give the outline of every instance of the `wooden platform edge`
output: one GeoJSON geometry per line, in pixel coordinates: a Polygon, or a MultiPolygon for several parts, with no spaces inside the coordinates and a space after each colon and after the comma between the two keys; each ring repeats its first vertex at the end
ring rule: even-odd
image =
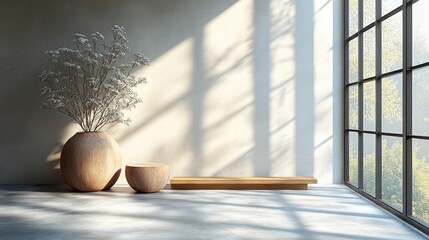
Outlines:
{"type": "Polygon", "coordinates": [[[308,184],[316,184],[317,180],[313,177],[241,177],[243,178],[237,177],[173,177],[170,182],[171,189],[180,190],[308,190],[308,184]]]}

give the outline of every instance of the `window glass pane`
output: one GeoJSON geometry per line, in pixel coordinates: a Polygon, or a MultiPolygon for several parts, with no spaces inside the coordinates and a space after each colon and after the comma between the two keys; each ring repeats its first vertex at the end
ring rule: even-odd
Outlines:
{"type": "Polygon", "coordinates": [[[376,51],[375,46],[376,46],[375,39],[375,29],[374,27],[369,30],[363,33],[363,78],[375,77],[375,65],[376,67],[375,59],[375,55],[376,51]]]}
{"type": "Polygon", "coordinates": [[[412,144],[413,148],[412,157],[412,167],[413,171],[412,178],[412,215],[428,223],[429,223],[429,141],[423,140],[413,139],[412,144]]]}
{"type": "Polygon", "coordinates": [[[412,131],[414,135],[420,135],[429,136],[429,67],[425,67],[419,69],[413,70],[412,75],[412,110],[412,131]]]}
{"type": "Polygon", "coordinates": [[[402,133],[402,74],[396,74],[382,79],[382,131],[389,133],[402,133]]]}
{"type": "Polygon", "coordinates": [[[413,4],[412,15],[412,27],[413,31],[412,35],[412,59],[413,65],[417,65],[429,61],[429,27],[427,26],[429,21],[429,17],[428,13],[429,7],[429,0],[422,0],[413,4]]]}
{"type": "Polygon", "coordinates": [[[358,0],[349,0],[349,36],[353,35],[354,34],[358,31],[358,0]]]}
{"type": "Polygon", "coordinates": [[[349,182],[355,186],[358,186],[358,133],[354,132],[349,132],[349,182]]]}
{"type": "Polygon", "coordinates": [[[364,134],[363,137],[363,189],[374,196],[375,194],[375,135],[371,134],[364,134]]]}
{"type": "Polygon", "coordinates": [[[357,82],[358,80],[358,42],[357,38],[355,38],[349,42],[349,73],[348,75],[349,79],[349,83],[357,82]]]}
{"type": "Polygon", "coordinates": [[[359,102],[358,95],[358,87],[357,85],[349,86],[349,129],[358,129],[358,100],[359,102]]]}
{"type": "MultiPolygon", "coordinates": [[[[388,13],[401,5],[402,5],[402,0],[382,0],[382,15],[384,15],[388,13]]],[[[367,1],[365,0],[364,0],[362,1],[367,1]]]]}
{"type": "Polygon", "coordinates": [[[364,130],[373,131],[375,130],[375,113],[376,115],[375,106],[375,83],[376,82],[372,81],[371,82],[367,82],[363,84],[363,102],[364,100],[363,107],[363,128],[364,130]]]}
{"type": "Polygon", "coordinates": [[[382,73],[384,73],[400,69],[402,68],[402,12],[400,12],[382,22],[382,73]]]}
{"type": "Polygon", "coordinates": [[[375,21],[375,0],[367,0],[363,1],[363,15],[364,27],[375,21]]]}
{"type": "Polygon", "coordinates": [[[402,181],[403,177],[402,164],[402,138],[396,137],[383,136],[382,139],[382,199],[388,202],[400,210],[402,210],[402,181]]]}

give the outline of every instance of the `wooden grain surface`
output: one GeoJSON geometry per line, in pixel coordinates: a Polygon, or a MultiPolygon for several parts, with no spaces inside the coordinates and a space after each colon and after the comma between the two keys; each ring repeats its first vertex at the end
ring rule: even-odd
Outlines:
{"type": "Polygon", "coordinates": [[[170,169],[168,164],[158,163],[144,163],[142,164],[133,164],[127,165],[125,169],[126,177],[128,183],[135,191],[140,192],[149,193],[153,192],[157,192],[164,188],[168,181],[170,174],[170,169]]]}
{"type": "Polygon", "coordinates": [[[110,189],[115,183],[119,177],[121,170],[121,155],[119,147],[115,140],[106,133],[101,131],[99,132],[85,132],[77,133],[67,141],[62,150],[60,160],[61,173],[68,185],[75,190],[80,191],[97,191],[110,189]]]}
{"type": "Polygon", "coordinates": [[[308,189],[308,184],[316,184],[317,180],[313,177],[175,177],[170,180],[172,189],[189,190],[217,189],[240,190],[261,190],[268,189],[266,190],[280,189],[294,189],[303,190],[308,189]]]}

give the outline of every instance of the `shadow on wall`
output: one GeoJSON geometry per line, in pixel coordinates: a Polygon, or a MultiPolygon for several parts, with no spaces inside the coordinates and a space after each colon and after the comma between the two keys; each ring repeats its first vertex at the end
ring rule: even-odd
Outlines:
{"type": "MultiPolygon", "coordinates": [[[[314,175],[316,171],[314,163],[316,146],[328,152],[322,157],[328,159],[338,158],[332,151],[332,132],[334,112],[326,111],[322,126],[329,125],[326,141],[316,141],[316,114],[318,108],[314,80],[317,74],[315,63],[314,17],[315,7],[313,1],[133,1],[82,1],[75,2],[57,1],[3,1],[0,13],[1,27],[8,37],[1,46],[0,72],[8,84],[0,90],[1,125],[5,128],[0,147],[0,183],[58,183],[61,178],[51,169],[56,164],[62,144],[78,130],[66,118],[57,113],[40,110],[39,84],[36,78],[48,60],[43,53],[47,50],[69,45],[74,32],[89,33],[100,30],[106,37],[111,26],[118,24],[126,28],[132,52],[144,50],[153,63],[148,69],[135,71],[137,75],[146,76],[150,84],[137,89],[144,102],[128,115],[134,120],[130,126],[113,126],[107,129],[117,140],[121,147],[125,163],[138,162],[169,162],[172,166],[173,175],[314,175]],[[9,21],[17,24],[6,25],[9,21]]],[[[323,18],[328,17],[332,25],[332,16],[327,12],[323,18]]],[[[322,68],[332,69],[332,61],[322,68]]],[[[127,183],[122,175],[118,183],[127,183]]],[[[332,106],[332,87],[329,100],[332,106]]],[[[332,52],[332,42],[328,43],[332,52]]]]}
{"type": "MultiPolygon", "coordinates": [[[[333,131],[332,134],[332,149],[333,155],[336,154],[340,157],[341,161],[334,161],[332,168],[333,169],[332,182],[343,182],[343,166],[344,146],[343,132],[344,126],[344,114],[342,109],[344,109],[343,82],[342,80],[344,75],[343,61],[342,59],[344,51],[343,47],[344,47],[342,39],[344,34],[342,30],[333,31],[333,36],[332,46],[342,46],[337,48],[332,47],[332,57],[333,55],[332,64],[334,78],[332,78],[332,98],[334,113],[337,117],[333,117],[332,126],[333,131]],[[338,79],[334,76],[339,76],[339,79],[338,79]]],[[[333,14],[332,19],[333,22],[344,19],[342,3],[333,0],[332,5],[333,14]]]]}
{"type": "Polygon", "coordinates": [[[2,113],[0,123],[4,128],[0,144],[0,183],[57,183],[62,181],[58,171],[53,168],[58,167],[59,154],[63,143],[79,129],[71,124],[68,118],[58,113],[41,109],[40,85],[38,81],[38,76],[48,62],[45,51],[65,46],[72,47],[72,36],[75,32],[90,33],[94,31],[100,31],[108,35],[110,28],[115,24],[123,24],[130,33],[131,50],[149,49],[148,56],[153,59],[165,52],[188,36],[193,34],[194,29],[201,29],[203,24],[236,1],[225,1],[213,5],[209,1],[184,3],[167,1],[111,1],[107,4],[102,1],[80,1],[71,3],[67,1],[6,1],[1,3],[1,23],[0,28],[6,37],[1,45],[0,72],[8,86],[0,89],[0,108],[2,113]],[[142,44],[140,39],[150,39],[142,44]],[[147,38],[148,33],[153,36],[147,38]]]}
{"type": "Polygon", "coordinates": [[[253,163],[254,167],[253,174],[257,176],[269,176],[271,172],[270,139],[270,95],[271,73],[271,51],[270,47],[271,41],[271,15],[270,2],[254,0],[253,19],[254,30],[253,39],[253,93],[254,97],[253,108],[254,106],[253,115],[253,136],[254,140],[253,155],[253,163]]]}
{"type": "MultiPolygon", "coordinates": [[[[53,29],[61,27],[68,28],[67,24],[60,27],[59,23],[50,22],[49,17],[55,16],[59,17],[58,11],[47,14],[46,18],[41,18],[38,12],[30,6],[37,4],[25,1],[5,1],[0,4],[0,30],[3,36],[0,46],[0,71],[2,86],[0,90],[0,124],[2,128],[0,140],[0,183],[38,183],[61,182],[61,178],[57,171],[53,170],[56,164],[55,162],[46,162],[46,156],[53,150],[57,150],[56,145],[61,144],[60,137],[65,126],[70,122],[67,118],[45,110],[41,110],[40,86],[38,77],[47,59],[44,55],[45,51],[56,44],[48,44],[51,38],[64,42],[64,35],[53,36],[48,25],[53,29]],[[46,27],[33,28],[35,24],[46,27]]],[[[51,6],[47,4],[46,11],[52,10],[51,6]]]]}
{"type": "Polygon", "coordinates": [[[296,108],[295,119],[296,124],[295,131],[295,142],[296,146],[295,153],[296,164],[295,167],[297,175],[312,175],[314,171],[314,127],[315,123],[314,108],[314,26],[314,18],[313,14],[304,14],[307,12],[314,12],[314,5],[313,1],[299,1],[295,1],[296,6],[295,31],[294,31],[296,42],[295,47],[296,51],[295,56],[296,69],[295,80],[295,110],[296,108]]]}

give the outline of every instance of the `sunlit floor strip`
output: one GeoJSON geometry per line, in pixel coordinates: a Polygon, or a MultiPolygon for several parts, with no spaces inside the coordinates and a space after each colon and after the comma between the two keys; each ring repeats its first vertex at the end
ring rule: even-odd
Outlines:
{"type": "Polygon", "coordinates": [[[361,197],[342,185],[310,186],[309,190],[255,191],[202,190],[196,191],[167,190],[152,194],[136,194],[129,187],[123,186],[116,187],[107,192],[85,193],[72,192],[63,186],[0,186],[0,239],[215,239],[395,239],[427,239],[417,231],[361,197]]]}

